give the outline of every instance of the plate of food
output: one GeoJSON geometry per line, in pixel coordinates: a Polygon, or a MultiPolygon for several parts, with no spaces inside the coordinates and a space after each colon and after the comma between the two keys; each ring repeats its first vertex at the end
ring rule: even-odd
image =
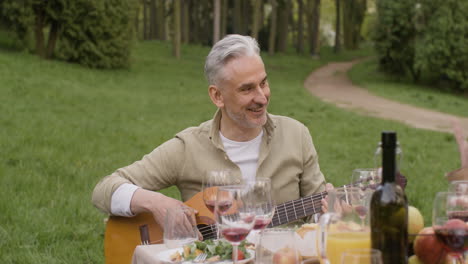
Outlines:
{"type": "MultiPolygon", "coordinates": [[[[158,259],[163,263],[195,263],[194,260],[199,254],[206,253],[208,257],[202,263],[222,263],[227,264],[232,263],[232,245],[226,241],[218,240],[207,240],[205,241],[198,241],[180,248],[171,249],[158,253],[158,259]]],[[[248,263],[254,259],[255,253],[253,249],[253,245],[249,244],[244,241],[238,247],[238,264],[244,264],[248,263]]]]}

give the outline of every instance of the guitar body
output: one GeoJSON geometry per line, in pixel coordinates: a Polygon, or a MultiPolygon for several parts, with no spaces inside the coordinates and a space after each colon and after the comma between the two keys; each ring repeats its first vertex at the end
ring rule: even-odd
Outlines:
{"type": "MultiPolygon", "coordinates": [[[[163,243],[163,231],[150,213],[143,213],[133,217],[110,216],[106,223],[106,227],[104,243],[104,247],[105,263],[110,264],[127,264],[131,263],[134,250],[136,246],[141,244],[141,241],[139,227],[146,224],[148,227],[150,235],[151,244],[159,244],[163,243]]],[[[213,214],[205,207],[203,200],[203,193],[199,192],[184,204],[199,211],[196,218],[198,227],[203,226],[210,225],[215,223],[213,214]]]]}

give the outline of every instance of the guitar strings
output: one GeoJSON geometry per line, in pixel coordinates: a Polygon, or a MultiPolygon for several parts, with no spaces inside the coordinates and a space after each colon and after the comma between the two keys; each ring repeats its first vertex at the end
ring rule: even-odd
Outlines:
{"type": "MultiPolygon", "coordinates": [[[[321,200],[327,195],[327,191],[326,191],[308,196],[298,199],[286,202],[282,204],[276,206],[276,210],[271,222],[269,226],[273,224],[273,226],[279,225],[290,222],[289,219],[296,220],[300,218],[318,213],[322,213],[321,200]],[[297,211],[296,208],[301,206],[302,210],[297,211]]],[[[209,236],[213,237],[216,232],[217,228],[215,224],[211,224],[198,228],[200,232],[204,238],[209,236]]],[[[351,184],[345,185],[342,187],[353,187],[360,182],[356,182],[351,184]]]]}

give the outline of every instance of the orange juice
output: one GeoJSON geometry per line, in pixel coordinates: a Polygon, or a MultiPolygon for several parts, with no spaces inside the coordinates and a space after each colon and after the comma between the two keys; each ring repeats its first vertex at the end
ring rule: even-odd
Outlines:
{"type": "Polygon", "coordinates": [[[341,232],[333,233],[333,232],[328,234],[327,239],[326,253],[329,260],[331,264],[341,264],[341,257],[343,253],[347,250],[352,249],[367,248],[371,248],[370,232],[341,232]]]}

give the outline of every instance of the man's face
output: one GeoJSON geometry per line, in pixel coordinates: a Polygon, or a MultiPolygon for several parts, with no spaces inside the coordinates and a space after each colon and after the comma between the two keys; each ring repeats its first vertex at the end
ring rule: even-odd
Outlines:
{"type": "Polygon", "coordinates": [[[225,65],[221,73],[222,79],[219,85],[222,103],[221,107],[227,115],[229,123],[242,129],[247,127],[247,129],[261,127],[267,122],[267,107],[269,102],[270,92],[269,85],[267,81],[267,75],[265,71],[264,65],[261,59],[257,54],[253,56],[246,56],[233,59],[225,65]]]}

